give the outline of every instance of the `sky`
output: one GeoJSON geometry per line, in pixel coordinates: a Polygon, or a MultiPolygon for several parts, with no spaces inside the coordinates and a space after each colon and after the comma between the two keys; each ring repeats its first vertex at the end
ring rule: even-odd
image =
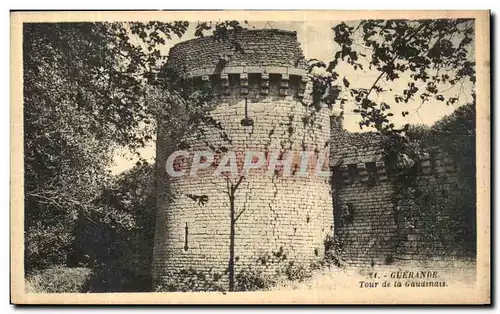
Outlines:
{"type": "MultiPolygon", "coordinates": [[[[292,31],[296,31],[298,39],[306,59],[317,59],[328,63],[333,57],[338,48],[333,40],[333,34],[332,27],[342,21],[321,20],[313,21],[309,20],[303,21],[252,21],[248,20],[248,27],[257,29],[274,28],[292,31]]],[[[458,95],[460,100],[456,106],[447,106],[443,103],[438,101],[432,101],[421,103],[420,99],[404,104],[404,110],[411,113],[403,118],[397,111],[403,111],[403,108],[398,108],[391,122],[401,126],[407,123],[431,125],[446,115],[451,113],[460,105],[473,100],[471,95],[473,87],[469,81],[457,85],[444,93],[445,97],[458,95]]],[[[362,87],[369,88],[380,73],[375,70],[367,70],[367,65],[364,71],[355,71],[348,65],[341,64],[337,69],[340,77],[346,77],[353,87],[362,87]]],[[[133,154],[120,149],[115,155],[115,164],[111,167],[111,171],[116,174],[133,167],[136,161],[133,154]]],[[[344,129],[353,132],[361,132],[370,131],[370,129],[360,129],[358,123],[361,119],[359,115],[352,112],[354,104],[346,103],[344,110],[344,129]]],[[[169,48],[180,42],[194,38],[194,30],[196,23],[191,22],[188,31],[181,39],[173,38],[166,43],[160,50],[162,54],[168,55],[169,48]]],[[[382,82],[381,86],[387,90],[391,89],[394,91],[401,90],[406,86],[408,81],[403,77],[395,83],[382,82]]],[[[155,144],[151,141],[141,152],[144,158],[152,162],[155,155],[155,144]]],[[[377,100],[386,102],[394,107],[393,92],[388,92],[377,96],[377,100]]],[[[352,21],[348,23],[357,23],[352,21]]]]}

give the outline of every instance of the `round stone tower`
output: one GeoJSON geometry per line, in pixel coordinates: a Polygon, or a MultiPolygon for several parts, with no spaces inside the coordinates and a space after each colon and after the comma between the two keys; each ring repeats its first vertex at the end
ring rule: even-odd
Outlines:
{"type": "Polygon", "coordinates": [[[306,64],[295,32],[272,29],[240,31],[227,42],[208,37],[186,41],[172,47],[167,67],[181,75],[185,81],[210,88],[214,93],[215,105],[209,114],[218,127],[200,125],[200,129],[177,139],[164,138],[160,121],[157,142],[157,220],[152,271],[155,285],[169,286],[172,290],[191,289],[206,289],[212,285],[227,285],[232,246],[235,276],[246,270],[269,274],[279,267],[291,264],[309,266],[311,262],[323,258],[325,237],[332,234],[333,210],[329,177],[318,175],[318,164],[327,170],[329,157],[330,121],[328,109],[315,109],[307,99],[310,87],[306,73],[306,64]],[[215,156],[213,166],[202,167],[194,173],[187,168],[185,175],[173,177],[166,172],[166,165],[173,151],[186,150],[190,156],[179,154],[177,160],[184,158],[198,164],[208,162],[206,157],[197,156],[194,151],[213,151],[215,156]],[[233,152],[238,162],[238,176],[215,175],[218,160],[230,161],[233,152]],[[244,156],[247,151],[258,152],[251,158],[253,163],[261,152],[266,160],[263,166],[242,174],[241,166],[244,156]],[[285,176],[286,166],[266,167],[272,158],[281,161],[291,157],[291,175],[285,176]],[[306,173],[300,168],[305,155],[310,156],[306,173]],[[172,146],[172,141],[183,143],[181,148],[172,146]]]}

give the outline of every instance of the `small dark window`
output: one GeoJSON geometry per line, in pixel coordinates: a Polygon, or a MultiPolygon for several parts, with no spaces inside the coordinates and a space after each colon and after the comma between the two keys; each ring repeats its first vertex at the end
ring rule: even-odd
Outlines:
{"type": "Polygon", "coordinates": [[[348,167],[348,172],[350,180],[349,179],[349,184],[356,183],[354,182],[359,182],[359,177],[357,171],[357,165],[355,164],[349,164],[348,167]]]}
{"type": "Polygon", "coordinates": [[[187,251],[188,249],[188,226],[186,222],[185,227],[185,236],[184,251],[187,251]]]}

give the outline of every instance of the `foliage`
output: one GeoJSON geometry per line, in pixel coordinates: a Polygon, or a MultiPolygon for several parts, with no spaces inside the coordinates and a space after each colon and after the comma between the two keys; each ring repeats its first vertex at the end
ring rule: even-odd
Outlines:
{"type": "Polygon", "coordinates": [[[333,237],[328,235],[325,239],[324,243],[325,251],[325,262],[330,265],[333,265],[339,267],[343,267],[347,265],[343,258],[344,254],[344,249],[343,251],[341,240],[337,237],[333,237]]]}
{"type": "Polygon", "coordinates": [[[190,267],[188,268],[184,268],[177,272],[170,274],[171,278],[175,278],[176,283],[166,284],[161,284],[156,286],[154,291],[159,292],[171,292],[180,291],[184,292],[197,291],[202,291],[206,292],[213,291],[226,291],[225,285],[221,274],[210,269],[207,271],[200,271],[190,267]]]}
{"type": "Polygon", "coordinates": [[[268,290],[276,285],[276,280],[271,276],[264,274],[262,270],[258,270],[248,267],[239,271],[235,276],[235,291],[255,291],[268,290]]]}
{"type": "Polygon", "coordinates": [[[25,197],[25,265],[27,270],[67,263],[66,257],[70,250],[74,236],[72,232],[77,217],[90,215],[94,211],[102,212],[107,209],[98,204],[102,190],[109,187],[111,179],[108,169],[116,145],[138,148],[151,139],[154,131],[151,121],[153,114],[144,102],[144,85],[152,80],[164,61],[157,47],[173,34],[182,35],[188,26],[186,22],[163,23],[151,22],[146,24],[140,23],[51,23],[23,24],[24,131],[25,197]]]}
{"type": "Polygon", "coordinates": [[[275,273],[274,277],[268,275],[267,283],[274,285],[282,280],[297,281],[301,281],[312,276],[312,271],[320,267],[321,261],[314,263],[314,262],[309,265],[289,259],[288,254],[284,250],[282,246],[278,250],[261,256],[257,260],[257,267],[268,269],[273,268],[275,269],[275,273]]]}
{"type": "Polygon", "coordinates": [[[88,216],[80,216],[75,231],[76,236],[71,257],[75,264],[88,266],[95,270],[95,275],[92,280],[91,287],[94,291],[148,291],[151,287],[151,267],[154,235],[156,200],[154,174],[154,166],[144,163],[116,177],[113,187],[104,191],[101,200],[101,211],[95,210],[88,216]]]}
{"type": "Polygon", "coordinates": [[[93,272],[87,268],[77,268],[55,267],[53,268],[49,268],[42,271],[37,271],[26,278],[26,293],[83,293],[88,292],[88,282],[93,272]]]}
{"type": "Polygon", "coordinates": [[[471,103],[460,107],[450,115],[443,118],[430,128],[422,127],[416,127],[410,128],[406,135],[411,145],[406,145],[400,155],[405,157],[409,162],[403,163],[399,160],[396,164],[396,184],[399,188],[396,195],[399,200],[398,209],[406,223],[413,228],[423,228],[421,241],[429,243],[421,250],[430,255],[446,251],[450,254],[462,255],[473,255],[475,251],[475,239],[476,231],[475,226],[476,206],[475,151],[475,104],[471,103]],[[423,184],[417,181],[423,156],[432,160],[438,154],[443,152],[453,159],[457,173],[458,182],[452,186],[443,186],[437,182],[427,182],[423,184]]]}
{"type": "Polygon", "coordinates": [[[385,142],[387,155],[389,159],[388,163],[394,166],[401,174],[410,169],[416,170],[415,164],[420,161],[430,153],[439,149],[446,152],[455,162],[459,164],[460,169],[467,178],[475,177],[475,101],[459,107],[451,114],[446,116],[437,122],[431,127],[420,125],[410,125],[402,135],[390,137],[388,142],[385,142]]]}
{"type": "Polygon", "coordinates": [[[305,266],[302,264],[297,264],[292,261],[290,261],[286,266],[283,271],[283,272],[288,280],[293,281],[301,281],[312,276],[312,273],[310,268],[305,266]]]}
{"type": "Polygon", "coordinates": [[[402,200],[399,206],[399,211],[404,213],[404,219],[406,223],[413,228],[417,228],[421,229],[419,241],[422,245],[418,247],[418,252],[428,256],[441,255],[446,254],[450,256],[474,256],[475,252],[475,227],[473,226],[475,211],[475,203],[471,203],[474,199],[473,195],[475,192],[468,189],[469,187],[463,184],[456,186],[451,193],[449,189],[438,184],[430,184],[428,185],[418,185],[413,189],[409,189],[404,191],[400,191],[402,200]]]}
{"type": "Polygon", "coordinates": [[[272,260],[268,266],[276,267],[274,274],[264,271],[262,267],[257,266],[253,268],[248,267],[241,270],[235,275],[236,284],[235,291],[254,291],[269,290],[277,285],[281,282],[286,281],[300,282],[312,276],[313,267],[308,267],[303,264],[290,261],[285,262],[282,260],[272,260]]]}
{"type": "Polygon", "coordinates": [[[405,117],[408,113],[403,106],[416,97],[422,101],[436,100],[450,105],[457,102],[458,96],[445,97],[443,92],[458,84],[462,84],[465,79],[475,82],[475,66],[471,53],[474,35],[474,21],[463,19],[438,19],[434,20],[364,20],[354,24],[339,23],[332,28],[334,32],[334,42],[339,46],[332,61],[327,64],[318,60],[310,60],[310,72],[315,87],[312,92],[313,104],[317,107],[321,102],[329,106],[338,105],[342,108],[346,102],[354,102],[356,106],[355,112],[361,115],[360,127],[373,127],[382,132],[387,133],[402,132],[390,121],[395,112],[390,110],[395,104],[399,105],[401,115],[405,117]],[[356,86],[338,71],[340,64],[344,64],[356,71],[374,71],[378,74],[371,86],[356,86]],[[384,82],[393,82],[399,80],[408,81],[407,87],[400,91],[386,90],[384,82]],[[392,104],[374,97],[390,91],[394,101],[392,104]],[[317,70],[323,67],[324,73],[317,70]]]}
{"type": "Polygon", "coordinates": [[[439,135],[430,137],[427,146],[438,145],[451,156],[460,168],[459,170],[463,179],[467,179],[471,182],[475,182],[476,154],[475,144],[476,146],[475,135],[476,126],[475,123],[476,119],[475,110],[475,102],[457,108],[451,115],[446,116],[435,124],[432,128],[433,133],[439,135]]]}
{"type": "MultiPolygon", "coordinates": [[[[155,119],[160,118],[168,128],[162,131],[166,137],[179,138],[183,133],[196,128],[200,123],[217,124],[206,116],[208,94],[203,91],[195,91],[180,84],[176,76],[165,70],[166,56],[161,54],[159,47],[174,36],[182,36],[189,25],[187,21],[167,23],[153,21],[148,23],[69,23],[25,24],[23,29],[25,192],[25,265],[27,272],[57,265],[89,265],[95,268],[97,289],[108,290],[121,289],[130,278],[140,276],[139,281],[148,281],[154,220],[150,214],[155,207],[150,191],[153,175],[150,170],[139,169],[130,174],[130,180],[123,178],[115,180],[108,170],[115,148],[125,146],[135,151],[153,139],[156,128],[155,119]],[[143,198],[135,193],[133,184],[144,184],[145,177],[150,184],[143,198]]],[[[144,289],[142,282],[133,289],[144,289]]]]}

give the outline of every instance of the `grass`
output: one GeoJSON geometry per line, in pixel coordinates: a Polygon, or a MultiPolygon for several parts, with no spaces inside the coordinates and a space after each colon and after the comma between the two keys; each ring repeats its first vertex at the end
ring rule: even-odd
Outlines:
{"type": "Polygon", "coordinates": [[[36,272],[28,276],[25,281],[25,288],[27,293],[72,293],[87,292],[88,288],[88,282],[93,272],[87,268],[54,267],[36,272]]]}
{"type": "MultiPolygon", "coordinates": [[[[318,269],[300,279],[283,277],[269,290],[305,290],[309,291],[316,290],[337,290],[357,288],[361,280],[370,280],[370,273],[378,272],[379,276],[378,281],[384,281],[382,276],[387,275],[387,280],[395,281],[389,277],[392,272],[405,271],[425,271],[434,270],[439,272],[439,280],[445,281],[451,286],[460,286],[474,284],[476,277],[476,264],[472,261],[439,261],[429,260],[424,262],[404,261],[399,261],[391,265],[378,265],[361,269],[352,267],[342,268],[331,266],[318,269]]],[[[89,280],[94,275],[90,269],[84,268],[55,267],[31,274],[26,279],[26,293],[82,293],[89,292],[89,280]]]]}

